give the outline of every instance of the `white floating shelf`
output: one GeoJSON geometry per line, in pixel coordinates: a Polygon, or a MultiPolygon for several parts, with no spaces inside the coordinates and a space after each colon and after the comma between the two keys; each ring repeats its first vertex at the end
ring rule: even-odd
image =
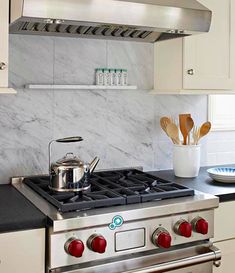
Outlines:
{"type": "Polygon", "coordinates": [[[0,94],[15,94],[18,92],[12,88],[8,88],[0,87],[0,94]]]}
{"type": "Polygon", "coordinates": [[[43,90],[41,89],[63,90],[136,90],[137,88],[137,86],[130,85],[126,86],[109,86],[91,85],[61,85],[35,84],[30,84],[25,86],[28,89],[36,89],[43,90]]]}

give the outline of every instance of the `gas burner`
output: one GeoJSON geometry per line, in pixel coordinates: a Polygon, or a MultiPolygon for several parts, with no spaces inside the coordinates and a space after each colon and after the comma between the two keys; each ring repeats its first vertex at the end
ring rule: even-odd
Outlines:
{"type": "Polygon", "coordinates": [[[194,195],[194,190],[188,188],[184,186],[164,180],[152,175],[140,171],[135,169],[131,169],[127,170],[95,172],[91,177],[91,188],[87,191],[82,193],[64,192],[55,192],[49,189],[49,176],[26,177],[23,182],[35,191],[56,207],[59,211],[63,212],[113,206],[147,202],[150,201],[194,195]]]}

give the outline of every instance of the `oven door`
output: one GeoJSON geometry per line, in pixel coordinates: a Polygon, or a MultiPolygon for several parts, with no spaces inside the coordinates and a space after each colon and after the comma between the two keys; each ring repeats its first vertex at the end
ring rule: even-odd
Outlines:
{"type": "Polygon", "coordinates": [[[49,270],[48,272],[55,273],[102,273],[106,272],[111,273],[161,273],[165,272],[172,273],[213,273],[213,265],[218,266],[220,265],[221,251],[214,246],[202,245],[201,246],[187,247],[179,249],[173,249],[170,251],[164,251],[163,253],[143,255],[136,257],[132,256],[127,259],[127,256],[122,259],[110,261],[106,263],[100,264],[88,263],[80,266],[76,268],[76,266],[64,268],[58,268],[53,270],[49,270]]]}

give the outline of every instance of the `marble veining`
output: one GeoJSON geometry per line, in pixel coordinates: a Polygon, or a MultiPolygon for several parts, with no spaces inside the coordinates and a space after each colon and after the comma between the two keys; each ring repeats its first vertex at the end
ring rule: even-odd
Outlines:
{"type": "Polygon", "coordinates": [[[102,67],[106,67],[106,42],[102,40],[93,40],[70,38],[55,38],[54,41],[54,84],[94,84],[95,78],[95,68],[102,67]]]}
{"type": "Polygon", "coordinates": [[[54,39],[50,37],[42,37],[18,35],[10,35],[10,47],[9,51],[10,61],[10,75],[9,80],[11,85],[16,88],[20,88],[24,87],[25,83],[41,83],[43,84],[48,83],[53,83],[54,51],[54,39]]]}
{"type": "MultiPolygon", "coordinates": [[[[60,158],[67,152],[74,152],[87,162],[91,161],[94,156],[100,156],[99,169],[135,166],[143,166],[145,170],[164,169],[171,167],[172,144],[162,132],[159,126],[159,118],[164,115],[176,116],[181,112],[191,112],[198,122],[203,122],[207,117],[207,96],[154,96],[145,91],[153,87],[153,45],[142,43],[47,37],[10,35],[10,82],[18,91],[17,95],[0,95],[0,183],[8,183],[10,177],[16,175],[24,175],[48,173],[48,144],[50,140],[71,135],[81,135],[85,140],[75,145],[61,145],[57,144],[53,145],[53,160],[60,158]],[[95,67],[106,67],[127,68],[129,72],[129,84],[138,85],[139,90],[76,90],[72,91],[64,90],[26,90],[23,85],[31,83],[56,84],[94,84],[94,71],[95,67]]],[[[202,143],[203,147],[202,163],[206,163],[206,141],[202,143]]]]}
{"type": "Polygon", "coordinates": [[[129,84],[133,85],[137,85],[139,89],[153,89],[153,60],[154,62],[153,53],[153,45],[146,43],[128,42],[112,41],[108,41],[107,44],[107,66],[117,68],[124,68],[128,69],[129,73],[129,84]]]}

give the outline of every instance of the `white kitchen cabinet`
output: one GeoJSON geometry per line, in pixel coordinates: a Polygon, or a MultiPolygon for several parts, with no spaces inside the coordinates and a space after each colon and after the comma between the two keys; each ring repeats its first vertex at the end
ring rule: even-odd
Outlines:
{"type": "MultiPolygon", "coordinates": [[[[235,201],[230,201],[228,202],[224,202],[219,204],[219,209],[218,207],[215,211],[214,228],[214,237],[213,241],[217,242],[220,241],[231,239],[235,239],[235,213],[234,215],[235,209],[235,201]]],[[[235,249],[235,244],[234,247],[235,249]]]]}
{"type": "Polygon", "coordinates": [[[163,93],[183,93],[187,94],[194,93],[224,93],[228,90],[235,89],[235,0],[200,0],[200,2],[212,11],[212,20],[210,32],[189,37],[160,42],[154,45],[155,80],[154,87],[154,92],[163,93]]]}
{"type": "Polygon", "coordinates": [[[234,265],[235,251],[235,239],[231,240],[228,240],[216,243],[216,247],[217,247],[221,250],[222,256],[221,264],[220,267],[213,267],[213,273],[234,273],[235,271],[234,265]]]}
{"type": "Polygon", "coordinates": [[[8,88],[8,74],[9,70],[8,59],[8,53],[9,35],[8,31],[9,27],[9,0],[0,0],[0,93],[16,93],[14,89],[10,88],[8,88]]]}
{"type": "Polygon", "coordinates": [[[214,239],[213,239],[215,246],[221,250],[222,254],[221,266],[213,269],[213,273],[235,273],[234,267],[235,247],[235,219],[234,215],[235,207],[235,201],[231,201],[229,202],[220,203],[219,208],[215,210],[215,218],[214,222],[215,228],[214,233],[214,239]]]}
{"type": "Polygon", "coordinates": [[[34,229],[36,230],[31,230],[15,232],[5,233],[0,234],[0,272],[5,273],[45,273],[45,229],[34,229]]]}

